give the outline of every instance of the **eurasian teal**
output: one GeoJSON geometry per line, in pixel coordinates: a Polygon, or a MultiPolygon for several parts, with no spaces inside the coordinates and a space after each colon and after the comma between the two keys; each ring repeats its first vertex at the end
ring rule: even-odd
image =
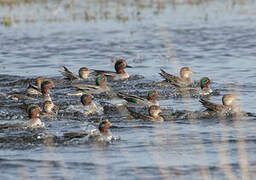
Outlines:
{"type": "Polygon", "coordinates": [[[72,85],[77,88],[77,91],[68,93],[67,95],[78,95],[80,96],[86,93],[95,94],[100,94],[105,92],[109,92],[111,89],[106,84],[107,78],[103,75],[99,75],[97,76],[95,81],[96,85],[88,85],[76,84],[72,85]]]}
{"type": "Polygon", "coordinates": [[[73,138],[81,138],[85,136],[89,136],[88,139],[92,141],[104,142],[108,142],[115,139],[112,135],[110,131],[108,130],[111,126],[111,123],[107,120],[103,120],[99,122],[98,130],[96,129],[94,129],[89,132],[77,132],[65,133],[64,136],[66,138],[72,139],[73,138]]]}
{"type": "Polygon", "coordinates": [[[198,83],[198,85],[200,88],[199,90],[198,87],[193,87],[179,88],[175,88],[173,92],[173,93],[177,95],[188,96],[197,96],[195,97],[201,96],[205,96],[210,95],[213,91],[209,88],[209,84],[211,83],[210,79],[207,77],[202,77],[198,83]]]}
{"type": "Polygon", "coordinates": [[[27,112],[29,116],[29,120],[25,122],[18,122],[10,123],[0,124],[0,129],[13,128],[44,128],[45,126],[43,122],[42,123],[38,116],[38,115],[40,111],[40,107],[39,106],[35,104],[30,104],[26,109],[27,112]]]}
{"type": "Polygon", "coordinates": [[[105,74],[103,75],[107,76],[108,80],[114,81],[125,80],[129,78],[129,74],[123,70],[126,68],[132,68],[131,66],[127,65],[126,61],[124,59],[120,59],[115,62],[115,66],[114,67],[116,72],[100,70],[93,70],[98,74],[105,74]]]}
{"type": "Polygon", "coordinates": [[[36,79],[37,85],[33,85],[30,83],[27,89],[27,94],[30,95],[42,95],[41,89],[41,85],[43,81],[51,81],[51,79],[46,78],[44,79],[40,77],[39,77],[36,79]]]}
{"type": "Polygon", "coordinates": [[[88,79],[88,77],[91,72],[87,67],[82,67],[80,68],[78,74],[79,72],[79,76],[76,75],[70,71],[64,66],[63,65],[64,71],[60,71],[62,72],[60,73],[68,79],[71,80],[80,79],[78,78],[83,79],[88,79]]]}
{"type": "Polygon", "coordinates": [[[128,109],[130,113],[133,117],[145,120],[154,121],[162,122],[164,121],[163,117],[158,114],[162,112],[162,111],[159,106],[153,105],[149,107],[149,115],[141,114],[134,111],[129,108],[128,109]]]}
{"type": "Polygon", "coordinates": [[[43,81],[42,80],[41,87],[41,91],[44,97],[44,101],[52,101],[50,95],[50,90],[53,86],[54,88],[54,83],[51,79],[47,79],[43,81]]]}
{"type": "Polygon", "coordinates": [[[56,114],[59,110],[59,107],[55,105],[54,104],[52,101],[46,100],[45,102],[44,100],[43,107],[44,112],[42,112],[42,115],[52,115],[56,114]]]}
{"type": "Polygon", "coordinates": [[[224,104],[216,104],[206,100],[202,98],[201,97],[199,101],[203,104],[202,105],[208,110],[206,111],[213,112],[228,112],[233,111],[236,106],[232,104],[234,100],[239,100],[239,99],[235,97],[231,94],[225,94],[222,99],[222,103],[224,104]]]}
{"type": "Polygon", "coordinates": [[[195,74],[196,73],[192,71],[187,67],[182,67],[180,71],[180,77],[173,75],[169,74],[162,69],[161,68],[161,73],[159,73],[166,81],[173,85],[177,87],[186,87],[192,84],[193,82],[192,78],[188,76],[191,74],[195,74]]]}
{"type": "Polygon", "coordinates": [[[69,105],[67,109],[66,109],[67,111],[76,112],[80,112],[87,116],[89,115],[98,114],[103,114],[103,110],[102,106],[98,104],[97,105],[91,100],[95,97],[94,96],[88,93],[84,93],[80,98],[80,100],[82,104],[73,105],[69,105]]]}
{"type": "Polygon", "coordinates": [[[149,90],[147,93],[147,99],[132,95],[131,95],[124,93],[120,93],[116,94],[119,95],[117,96],[125,100],[129,103],[140,104],[147,105],[151,106],[149,105],[158,105],[159,107],[159,103],[156,99],[157,95],[158,97],[158,92],[154,90],[149,90]]]}
{"type": "Polygon", "coordinates": [[[39,106],[35,104],[32,104],[27,107],[27,112],[29,116],[30,120],[29,118],[29,121],[25,122],[25,127],[34,128],[41,128],[45,127],[44,123],[40,120],[38,115],[40,111],[40,107],[39,106]]]}

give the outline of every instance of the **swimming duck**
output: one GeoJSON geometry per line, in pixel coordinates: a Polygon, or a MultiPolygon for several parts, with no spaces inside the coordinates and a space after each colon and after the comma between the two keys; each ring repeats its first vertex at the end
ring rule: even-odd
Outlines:
{"type": "Polygon", "coordinates": [[[192,78],[188,76],[191,74],[195,74],[196,73],[192,71],[188,68],[190,67],[182,67],[180,71],[180,77],[169,74],[162,69],[160,69],[161,71],[161,73],[159,73],[166,81],[177,87],[186,87],[192,84],[193,82],[192,78]]]}
{"type": "Polygon", "coordinates": [[[76,75],[70,71],[64,66],[63,65],[64,71],[60,71],[62,72],[60,73],[68,79],[71,80],[80,79],[78,78],[84,79],[88,79],[88,77],[91,72],[87,67],[82,67],[80,68],[78,74],[79,72],[79,76],[76,75]]]}
{"type": "Polygon", "coordinates": [[[41,85],[43,81],[51,81],[51,79],[46,78],[44,79],[40,77],[39,77],[36,79],[37,85],[34,85],[30,83],[28,87],[26,92],[27,92],[28,95],[42,95],[41,89],[41,85]]]}
{"type": "Polygon", "coordinates": [[[69,105],[67,109],[67,111],[80,112],[86,115],[98,114],[102,114],[103,113],[103,109],[100,105],[96,105],[95,103],[91,101],[94,97],[94,96],[88,93],[83,94],[80,98],[80,100],[82,104],[74,105],[69,105]]]}
{"type": "Polygon", "coordinates": [[[125,100],[129,103],[141,104],[146,105],[158,105],[159,107],[159,103],[156,99],[157,95],[158,97],[158,92],[154,90],[149,90],[147,93],[147,99],[132,95],[131,95],[124,93],[120,93],[116,94],[119,95],[117,96],[125,100]]]}
{"type": "Polygon", "coordinates": [[[202,77],[198,83],[198,84],[200,88],[199,90],[197,87],[175,88],[174,93],[175,94],[176,94],[184,96],[188,95],[191,96],[191,95],[194,96],[205,96],[210,95],[213,91],[209,88],[209,84],[211,83],[210,79],[207,77],[202,77]]]}
{"type": "Polygon", "coordinates": [[[45,126],[43,122],[40,121],[42,120],[40,120],[38,115],[40,111],[40,107],[39,106],[35,104],[32,104],[27,107],[27,112],[29,116],[30,120],[25,123],[25,127],[34,128],[36,128],[41,127],[41,128],[45,126]]]}
{"type": "Polygon", "coordinates": [[[90,94],[88,92],[87,94],[83,94],[80,99],[81,99],[81,102],[86,109],[85,108],[84,113],[85,115],[94,114],[97,112],[97,108],[96,104],[91,101],[91,100],[95,97],[90,94]]]}
{"type": "Polygon", "coordinates": [[[25,122],[8,123],[2,124],[0,125],[0,129],[11,128],[42,128],[44,127],[44,123],[39,119],[38,115],[40,111],[40,107],[39,106],[35,104],[32,104],[28,106],[26,110],[29,116],[29,120],[25,122]]]}
{"type": "Polygon", "coordinates": [[[114,81],[125,80],[129,78],[129,74],[123,70],[126,68],[132,68],[131,66],[127,65],[126,61],[124,59],[120,59],[115,62],[115,66],[114,67],[116,72],[100,70],[95,70],[93,71],[97,73],[98,74],[105,74],[103,75],[107,76],[108,80],[114,81]]]}
{"type": "Polygon", "coordinates": [[[162,111],[159,106],[153,105],[149,107],[149,115],[141,114],[134,111],[129,108],[128,109],[130,113],[133,117],[145,120],[154,121],[162,122],[164,121],[163,117],[162,117],[158,114],[162,112],[162,111]]]}
{"type": "Polygon", "coordinates": [[[111,90],[106,84],[107,78],[103,75],[99,75],[97,76],[95,81],[96,85],[88,85],[74,84],[73,86],[77,88],[77,91],[68,93],[67,95],[78,95],[80,96],[86,93],[95,94],[99,94],[105,92],[109,92],[111,90]]]}
{"type": "MultiPolygon", "coordinates": [[[[42,95],[41,88],[41,84],[44,79],[40,77],[39,77],[35,80],[37,80],[37,85],[33,85],[30,83],[26,91],[27,92],[19,93],[11,94],[9,97],[10,99],[18,101],[19,100],[36,100],[34,96],[38,96],[42,95]]],[[[45,80],[47,80],[46,78],[45,80]]]]}
{"type": "Polygon", "coordinates": [[[115,139],[109,130],[110,126],[111,128],[111,123],[107,120],[103,120],[99,122],[98,130],[94,129],[90,132],[77,132],[65,133],[64,136],[66,138],[72,139],[73,138],[81,138],[87,136],[88,136],[88,139],[92,141],[104,142],[106,141],[108,142],[115,139]]]}
{"type": "Polygon", "coordinates": [[[52,101],[50,95],[50,90],[53,86],[54,88],[54,83],[51,79],[48,79],[44,80],[41,84],[41,91],[44,97],[44,101],[52,101]]]}
{"type": "Polygon", "coordinates": [[[54,104],[52,101],[46,100],[45,102],[44,100],[43,107],[44,112],[41,113],[41,115],[47,115],[45,116],[49,115],[53,115],[55,114],[59,111],[59,107],[55,105],[54,104]]]}
{"type": "Polygon", "coordinates": [[[208,112],[229,112],[235,109],[237,107],[231,103],[236,100],[240,100],[239,99],[235,97],[231,94],[225,94],[222,99],[222,103],[224,104],[216,104],[206,100],[202,98],[201,97],[199,101],[203,104],[202,105],[207,109],[208,112]]]}
{"type": "Polygon", "coordinates": [[[54,82],[50,79],[46,79],[48,80],[44,80],[41,84],[41,87],[42,93],[44,97],[44,102],[43,106],[44,112],[43,111],[42,115],[45,115],[45,113],[49,115],[53,115],[58,112],[59,108],[58,106],[54,105],[54,104],[50,96],[50,90],[53,86],[54,88],[54,82]]]}

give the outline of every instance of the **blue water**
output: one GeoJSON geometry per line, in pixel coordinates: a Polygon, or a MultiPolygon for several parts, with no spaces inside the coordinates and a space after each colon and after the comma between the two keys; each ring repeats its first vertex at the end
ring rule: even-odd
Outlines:
{"type": "MultiPolygon", "coordinates": [[[[191,77],[197,81],[203,76],[208,76],[214,83],[210,86],[220,95],[211,96],[210,100],[220,104],[223,93],[233,93],[241,99],[239,103],[246,112],[256,113],[255,109],[256,65],[255,57],[256,53],[256,24],[255,3],[250,1],[243,4],[232,5],[229,1],[223,3],[218,1],[199,5],[183,5],[173,6],[167,3],[166,8],[155,14],[148,10],[144,10],[141,15],[141,19],[130,19],[122,23],[114,19],[104,20],[100,19],[88,22],[81,19],[72,21],[50,22],[40,21],[33,23],[19,23],[9,27],[0,28],[0,70],[1,74],[0,95],[1,122],[22,121],[27,117],[24,110],[14,107],[16,102],[10,102],[4,96],[25,89],[26,85],[17,82],[22,82],[29,78],[40,76],[57,79],[62,78],[58,70],[64,65],[75,73],[82,65],[93,69],[113,70],[112,58],[125,58],[133,68],[126,71],[131,75],[140,75],[144,78],[126,83],[125,87],[137,91],[146,91],[147,89],[136,88],[135,83],[146,83],[150,84],[162,80],[158,74],[162,68],[171,73],[178,74],[180,67],[188,66],[197,73],[191,77]],[[16,81],[16,86],[7,84],[16,81]],[[12,103],[9,108],[6,103],[12,103]]],[[[120,116],[107,116],[114,126],[111,130],[114,136],[121,139],[110,144],[91,143],[80,140],[63,143],[57,143],[52,146],[48,146],[44,143],[35,140],[25,141],[33,136],[33,132],[20,131],[16,132],[5,130],[0,132],[0,179],[68,179],[243,179],[255,179],[256,162],[255,149],[255,118],[242,118],[230,120],[216,119],[196,120],[176,120],[159,123],[153,123],[120,116]]],[[[57,116],[55,121],[45,121],[48,127],[44,134],[59,136],[66,132],[74,132],[82,130],[88,123],[97,126],[98,119],[103,117],[57,116]]],[[[162,110],[166,109],[200,111],[204,110],[197,98],[180,98],[168,97],[159,99],[162,110]]],[[[58,84],[57,88],[53,89],[54,101],[59,105],[70,101],[79,103],[79,98],[67,98],[58,84]]],[[[116,85],[114,90],[118,91],[126,89],[116,85]]],[[[107,99],[96,99],[95,101],[111,101],[107,99]]]]}

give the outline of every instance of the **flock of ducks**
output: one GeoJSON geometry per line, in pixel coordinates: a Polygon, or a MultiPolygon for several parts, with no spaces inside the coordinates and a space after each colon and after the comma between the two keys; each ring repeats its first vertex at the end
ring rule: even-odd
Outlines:
{"type": "MultiPolygon", "coordinates": [[[[85,67],[80,68],[77,75],[68,70],[65,66],[64,69],[61,73],[66,79],[71,80],[73,87],[77,90],[67,93],[68,96],[80,96],[81,103],[80,107],[84,108],[84,114],[87,115],[99,113],[99,107],[92,101],[95,93],[99,95],[103,93],[112,92],[112,88],[105,83],[108,81],[123,81],[129,79],[129,74],[125,72],[125,68],[131,68],[124,59],[116,60],[114,67],[116,72],[99,70],[91,70],[85,67]],[[95,85],[81,84],[72,82],[82,82],[77,80],[88,80],[90,74],[95,75],[95,85]]],[[[200,98],[199,100],[206,109],[203,113],[207,114],[229,112],[233,111],[235,106],[233,102],[239,99],[230,94],[225,94],[222,99],[222,104],[216,104],[205,99],[204,96],[209,95],[213,92],[209,87],[211,80],[207,77],[202,77],[196,87],[194,86],[194,82],[190,76],[192,74],[196,74],[187,67],[182,67],[180,71],[180,76],[171,75],[162,69],[159,74],[163,77],[164,81],[155,83],[154,86],[173,86],[180,91],[188,91],[191,93],[197,94],[200,98]]],[[[40,120],[39,116],[54,116],[61,109],[53,103],[50,94],[50,90],[54,87],[54,83],[52,79],[38,77],[36,81],[36,85],[29,84],[29,85],[25,94],[14,94],[10,97],[13,100],[30,99],[32,95],[43,96],[43,110],[36,104],[31,104],[27,106],[26,111],[29,117],[28,121],[20,123],[9,123],[0,125],[0,128],[17,127],[40,128],[45,127],[44,123],[40,120]]],[[[156,97],[160,96],[156,90],[148,90],[145,98],[125,93],[119,92],[116,95],[120,98],[125,100],[125,103],[117,104],[114,106],[118,107],[122,106],[127,108],[128,111],[133,117],[151,121],[157,121],[161,122],[165,119],[159,115],[162,111],[156,97]],[[145,105],[148,109],[148,114],[141,114],[128,107],[130,105],[145,105]]],[[[111,124],[108,120],[102,120],[99,124],[98,129],[100,133],[111,137],[111,134],[108,130],[111,124]]],[[[76,133],[70,133],[65,136],[70,136],[75,137],[76,133]]],[[[75,109],[79,107],[74,107],[75,109]]]]}

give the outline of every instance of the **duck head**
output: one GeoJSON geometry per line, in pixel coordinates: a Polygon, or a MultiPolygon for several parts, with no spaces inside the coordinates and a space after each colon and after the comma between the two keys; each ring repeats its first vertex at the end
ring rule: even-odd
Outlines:
{"type": "Polygon", "coordinates": [[[222,101],[223,105],[227,106],[231,106],[233,102],[233,101],[238,100],[240,99],[235,97],[231,94],[225,94],[222,99],[222,101]]]}
{"type": "Polygon", "coordinates": [[[29,116],[30,119],[38,118],[38,115],[40,111],[40,107],[39,106],[35,104],[32,104],[27,107],[27,112],[29,116]]]}
{"type": "Polygon", "coordinates": [[[54,88],[54,82],[52,80],[48,79],[46,80],[44,80],[41,84],[41,89],[43,94],[48,95],[49,95],[50,90],[53,86],[54,88]]]}
{"type": "Polygon", "coordinates": [[[95,81],[97,86],[105,86],[105,84],[107,80],[107,78],[103,75],[101,74],[97,76],[95,81]]]}
{"type": "Polygon", "coordinates": [[[153,117],[157,117],[160,115],[158,114],[162,112],[162,111],[159,106],[153,105],[151,107],[150,105],[149,111],[149,115],[153,117]]]}
{"type": "Polygon", "coordinates": [[[108,129],[111,125],[111,123],[107,120],[102,120],[99,124],[99,131],[102,133],[108,133],[108,129]]]}
{"type": "Polygon", "coordinates": [[[127,68],[133,68],[131,66],[127,65],[126,61],[124,59],[120,59],[116,61],[115,65],[115,69],[118,74],[125,73],[124,69],[127,68]]]}
{"type": "Polygon", "coordinates": [[[87,67],[83,67],[79,69],[79,77],[83,79],[88,79],[88,77],[91,72],[87,67]]]}
{"type": "Polygon", "coordinates": [[[86,106],[91,104],[91,100],[95,97],[88,93],[85,94],[83,94],[80,99],[82,104],[85,106],[86,106]]]}
{"type": "Polygon", "coordinates": [[[190,70],[189,67],[182,67],[180,71],[180,77],[184,78],[188,78],[190,74],[196,74],[196,73],[190,70]]]}
{"type": "Polygon", "coordinates": [[[158,92],[155,90],[149,90],[147,93],[147,98],[150,102],[150,100],[155,100],[158,95],[158,92]]]}
{"type": "Polygon", "coordinates": [[[209,78],[207,77],[202,77],[199,82],[199,84],[201,88],[201,89],[208,88],[208,87],[211,82],[209,78]]]}

